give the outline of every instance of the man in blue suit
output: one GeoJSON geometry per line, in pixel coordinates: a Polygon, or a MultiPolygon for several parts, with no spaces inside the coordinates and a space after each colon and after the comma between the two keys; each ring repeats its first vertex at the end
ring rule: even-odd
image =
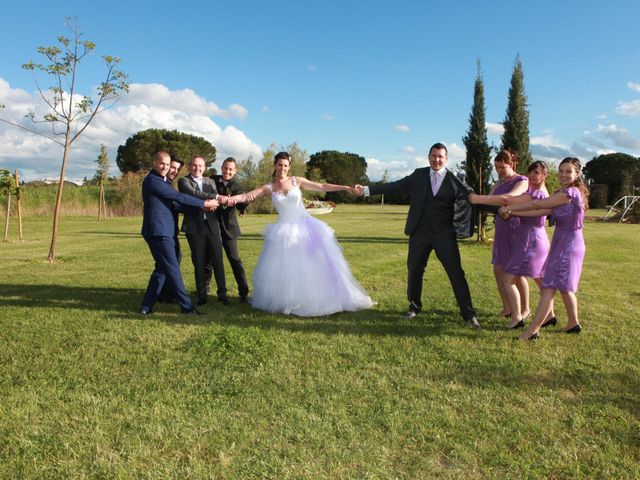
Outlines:
{"type": "Polygon", "coordinates": [[[179,208],[215,209],[218,205],[215,200],[204,200],[180,193],[173,188],[166,178],[170,168],[170,155],[164,151],[160,151],[154,156],[152,169],[142,182],[142,194],[144,206],[143,215],[142,235],[147,243],[156,264],[156,269],[152,274],[140,308],[140,313],[146,315],[151,313],[165,281],[176,297],[182,313],[187,314],[199,314],[192,304],[186,292],[177,259],[174,239],[175,231],[174,205],[179,208]]]}
{"type": "MultiPolygon", "coordinates": [[[[171,155],[170,168],[166,176],[167,181],[171,183],[176,179],[179,174],[181,169],[184,165],[184,161],[177,156],[171,155]]],[[[174,297],[172,292],[169,288],[167,283],[165,282],[157,300],[158,303],[177,303],[176,298],[174,297]]],[[[178,210],[174,207],[174,212],[175,232],[174,236],[176,253],[176,256],[179,266],[181,262],[181,251],[178,237],[179,233],[178,220],[178,210]]]]}

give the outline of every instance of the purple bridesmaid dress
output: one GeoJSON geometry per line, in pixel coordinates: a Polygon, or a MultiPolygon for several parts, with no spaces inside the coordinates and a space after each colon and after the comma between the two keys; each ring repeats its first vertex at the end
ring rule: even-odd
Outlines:
{"type": "MultiPolygon", "coordinates": [[[[508,263],[511,257],[511,251],[517,229],[520,222],[520,218],[516,216],[511,216],[507,221],[496,215],[495,220],[495,230],[492,254],[492,264],[501,266],[504,268],[508,263]]],[[[527,177],[520,175],[516,175],[513,179],[501,184],[495,188],[491,195],[497,195],[508,194],[519,181],[528,181],[527,177]]]]}
{"type": "Polygon", "coordinates": [[[547,261],[544,268],[544,275],[541,288],[550,288],[564,293],[569,292],[576,292],[581,273],[585,251],[585,247],[582,230],[585,210],[582,195],[579,189],[575,187],[561,190],[570,198],[570,203],[553,208],[552,214],[556,224],[547,261]]]}
{"type": "MultiPolygon", "coordinates": [[[[509,273],[518,276],[525,276],[533,278],[543,278],[543,268],[548,255],[550,246],[548,237],[545,228],[546,215],[534,217],[520,217],[520,222],[516,230],[511,250],[511,257],[504,269],[509,273]]],[[[545,191],[539,190],[528,190],[527,192],[533,200],[540,200],[548,197],[545,191]]]]}

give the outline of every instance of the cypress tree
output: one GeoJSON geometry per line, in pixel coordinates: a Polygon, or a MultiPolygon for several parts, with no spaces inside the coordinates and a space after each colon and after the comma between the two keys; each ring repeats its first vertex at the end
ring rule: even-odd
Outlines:
{"type": "Polygon", "coordinates": [[[527,109],[527,101],[524,86],[524,76],[522,64],[519,55],[517,55],[514,65],[508,97],[508,104],[504,122],[504,132],[501,139],[502,143],[501,148],[510,150],[518,154],[518,161],[517,168],[518,172],[525,173],[532,160],[529,148],[529,113],[527,109]]]}
{"type": "MultiPolygon", "coordinates": [[[[484,82],[482,76],[480,60],[477,59],[477,74],[474,86],[474,97],[472,109],[469,118],[469,127],[466,135],[462,140],[466,148],[466,158],[462,165],[466,175],[467,184],[478,194],[485,194],[489,192],[492,167],[490,155],[492,150],[488,143],[485,116],[484,82]]],[[[480,239],[484,239],[485,235],[486,214],[481,214],[478,223],[480,239]]]]}
{"type": "Polygon", "coordinates": [[[462,140],[466,148],[466,159],[463,166],[465,171],[467,184],[473,188],[476,193],[481,194],[485,194],[489,191],[492,166],[490,157],[491,149],[488,143],[485,116],[484,84],[481,69],[480,61],[478,58],[477,63],[477,75],[474,87],[474,97],[472,109],[469,118],[469,127],[466,135],[462,140]]]}

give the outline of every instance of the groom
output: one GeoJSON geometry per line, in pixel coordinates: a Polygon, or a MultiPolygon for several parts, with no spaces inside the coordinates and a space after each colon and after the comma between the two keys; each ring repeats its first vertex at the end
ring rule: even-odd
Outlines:
{"type": "Polygon", "coordinates": [[[409,307],[406,317],[413,318],[423,309],[421,300],[423,277],[430,254],[433,250],[441,262],[450,280],[462,317],[474,328],[480,328],[472,303],[469,289],[461,263],[456,237],[470,237],[473,232],[473,218],[471,205],[466,201],[470,191],[455,175],[445,169],[448,161],[447,147],[441,143],[436,143],[431,148],[428,156],[430,168],[417,168],[411,175],[392,183],[367,187],[356,184],[356,195],[372,195],[408,191],[410,195],[410,206],[404,234],[409,235],[408,272],[408,293],[409,307]]]}

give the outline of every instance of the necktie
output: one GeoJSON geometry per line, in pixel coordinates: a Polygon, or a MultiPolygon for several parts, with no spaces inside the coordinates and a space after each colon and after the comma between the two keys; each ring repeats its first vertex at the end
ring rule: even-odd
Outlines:
{"type": "Polygon", "coordinates": [[[436,195],[439,189],[439,176],[437,173],[433,172],[431,175],[431,180],[432,192],[434,196],[436,195]]]}

